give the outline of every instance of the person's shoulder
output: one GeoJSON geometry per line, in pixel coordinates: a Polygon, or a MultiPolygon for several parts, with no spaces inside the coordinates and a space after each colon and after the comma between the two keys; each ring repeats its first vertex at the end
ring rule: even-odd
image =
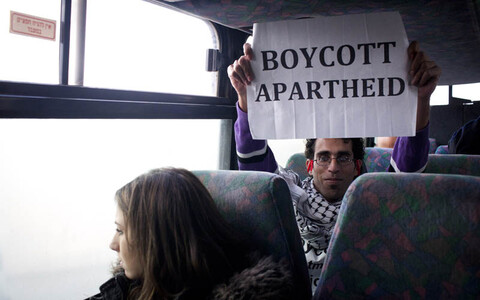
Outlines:
{"type": "Polygon", "coordinates": [[[127,278],[124,273],[117,273],[112,277],[99,287],[100,293],[85,299],[86,300],[116,300],[127,299],[127,294],[131,286],[135,283],[127,278]]]}
{"type": "Polygon", "coordinates": [[[301,185],[304,189],[311,186],[312,185],[313,177],[309,176],[306,177],[306,178],[301,181],[301,185]]]}
{"type": "Polygon", "coordinates": [[[299,174],[294,171],[290,169],[286,169],[280,166],[278,166],[276,171],[275,173],[282,177],[288,183],[292,183],[298,185],[299,185],[301,181],[300,178],[299,174]]]}
{"type": "Polygon", "coordinates": [[[115,277],[113,277],[101,285],[99,289],[100,291],[99,293],[90,297],[85,299],[86,300],[105,300],[114,299],[116,298],[112,298],[114,294],[114,292],[117,288],[117,283],[115,277]]]}
{"type": "Polygon", "coordinates": [[[235,274],[229,279],[227,283],[217,285],[212,292],[212,299],[220,300],[233,299],[287,299],[291,299],[293,288],[292,275],[288,268],[285,260],[276,261],[273,257],[269,256],[259,258],[254,255],[254,262],[251,266],[244,269],[240,272],[235,274]]]}
{"type": "Polygon", "coordinates": [[[92,296],[84,299],[85,300],[103,300],[105,299],[101,293],[99,293],[97,294],[92,296]]]}

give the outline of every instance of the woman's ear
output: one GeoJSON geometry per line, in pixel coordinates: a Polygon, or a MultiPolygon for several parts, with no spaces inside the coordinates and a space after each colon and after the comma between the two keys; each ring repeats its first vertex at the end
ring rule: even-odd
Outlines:
{"type": "Polygon", "coordinates": [[[306,161],[306,165],[307,171],[309,175],[312,175],[313,169],[313,160],[307,159],[306,161]]]}

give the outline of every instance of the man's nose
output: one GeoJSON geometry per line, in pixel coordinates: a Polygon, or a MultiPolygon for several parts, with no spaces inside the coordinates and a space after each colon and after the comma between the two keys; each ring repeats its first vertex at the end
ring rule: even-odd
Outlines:
{"type": "Polygon", "coordinates": [[[339,171],[339,165],[336,158],[332,157],[330,163],[328,167],[328,171],[335,173],[339,171]]]}

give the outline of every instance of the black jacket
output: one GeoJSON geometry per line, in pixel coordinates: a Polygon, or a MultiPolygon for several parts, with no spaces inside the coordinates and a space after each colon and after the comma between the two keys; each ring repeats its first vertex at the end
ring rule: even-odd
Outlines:
{"type": "Polygon", "coordinates": [[[126,277],[124,273],[117,273],[114,277],[110,279],[102,285],[100,287],[100,293],[86,299],[91,300],[105,300],[116,299],[120,300],[127,299],[129,288],[133,286],[134,282],[126,277]]]}
{"type": "MultiPolygon", "coordinates": [[[[293,285],[291,275],[285,264],[276,262],[270,257],[264,257],[251,267],[233,275],[226,283],[219,284],[215,286],[211,293],[206,299],[217,300],[237,299],[244,300],[262,299],[263,300],[271,299],[280,300],[294,299],[294,295],[292,295],[293,285]]],[[[86,300],[126,300],[130,288],[136,284],[134,282],[126,278],[124,274],[119,274],[109,280],[100,287],[100,293],[89,298],[86,300]]],[[[176,299],[196,299],[194,290],[190,290],[176,299]]]]}

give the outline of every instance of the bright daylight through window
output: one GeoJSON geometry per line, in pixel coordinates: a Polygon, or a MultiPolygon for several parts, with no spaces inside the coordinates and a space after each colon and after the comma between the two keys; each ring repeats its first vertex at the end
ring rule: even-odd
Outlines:
{"type": "MultiPolygon", "coordinates": [[[[98,286],[109,278],[110,265],[117,256],[108,246],[114,232],[115,205],[113,197],[116,190],[141,173],[157,167],[172,166],[193,169],[217,169],[219,164],[220,120],[86,120],[64,119],[0,119],[0,181],[2,185],[0,192],[0,273],[0,299],[82,299],[98,292],[98,286]]],[[[206,22],[160,7],[146,1],[126,0],[88,1],[84,86],[95,87],[210,96],[216,94],[216,72],[205,72],[205,49],[218,47],[211,29],[206,22]]],[[[0,80],[46,84],[59,84],[59,54],[60,0],[1,0],[0,5],[1,20],[0,80]],[[56,21],[56,37],[55,41],[7,32],[10,11],[56,21]]]]}

